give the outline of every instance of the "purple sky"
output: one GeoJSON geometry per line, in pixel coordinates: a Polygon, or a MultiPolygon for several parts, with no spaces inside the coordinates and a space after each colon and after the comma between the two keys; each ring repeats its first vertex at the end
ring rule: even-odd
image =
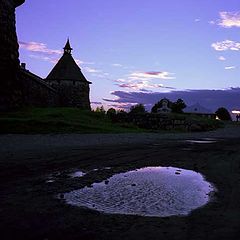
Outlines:
{"type": "Polygon", "coordinates": [[[215,111],[217,107],[226,106],[230,111],[234,108],[240,109],[240,63],[240,7],[239,0],[229,0],[225,1],[213,0],[170,0],[166,1],[152,0],[145,1],[133,0],[125,1],[113,0],[109,1],[95,0],[73,0],[69,1],[51,0],[34,1],[26,0],[25,4],[17,9],[17,27],[20,46],[20,58],[22,62],[26,62],[29,70],[45,78],[61,55],[62,49],[69,36],[73,49],[73,55],[79,64],[84,74],[93,84],[91,88],[91,102],[101,103],[105,106],[127,106],[137,103],[143,103],[149,106],[165,96],[173,100],[180,96],[190,105],[199,102],[204,106],[215,111]]]}

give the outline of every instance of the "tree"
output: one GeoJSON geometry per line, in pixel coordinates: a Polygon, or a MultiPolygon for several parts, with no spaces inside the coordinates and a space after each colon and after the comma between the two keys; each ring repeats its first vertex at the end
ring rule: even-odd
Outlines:
{"type": "Polygon", "coordinates": [[[95,111],[95,112],[105,114],[106,111],[105,110],[103,106],[99,107],[101,108],[97,107],[95,111]]]}
{"type": "MultiPolygon", "coordinates": [[[[162,103],[165,99],[166,100],[166,98],[164,99],[162,99],[154,105],[151,110],[152,113],[157,113],[157,110],[162,107],[162,103]]],[[[169,104],[168,105],[169,108],[171,108],[172,102],[168,99],[167,99],[169,104]]]]}
{"type": "Polygon", "coordinates": [[[231,116],[229,112],[226,108],[222,107],[220,108],[218,108],[218,110],[216,112],[217,117],[221,120],[228,121],[232,121],[232,120],[231,116]]]}
{"type": "Polygon", "coordinates": [[[178,99],[177,101],[172,103],[171,108],[173,113],[183,113],[183,109],[186,108],[186,104],[185,103],[182,99],[178,99]]]}
{"type": "Polygon", "coordinates": [[[145,106],[142,104],[138,104],[134,106],[133,105],[130,109],[130,112],[128,113],[132,114],[145,113],[146,111],[145,106]]]}
{"type": "Polygon", "coordinates": [[[116,110],[114,108],[110,108],[109,110],[108,108],[107,115],[107,116],[111,118],[116,115],[116,110]]]}

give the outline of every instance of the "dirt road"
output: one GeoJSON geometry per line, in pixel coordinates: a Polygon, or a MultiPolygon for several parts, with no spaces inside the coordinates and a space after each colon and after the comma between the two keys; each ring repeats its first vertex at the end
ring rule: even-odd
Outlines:
{"type": "Polygon", "coordinates": [[[1,198],[0,205],[0,223],[1,239],[129,239],[167,239],[176,240],[189,239],[193,240],[206,239],[239,239],[240,233],[240,127],[231,127],[214,132],[190,134],[172,134],[160,135],[154,134],[88,135],[0,135],[0,194],[1,198]],[[93,183],[102,181],[117,173],[146,166],[171,166],[194,170],[203,174],[209,182],[214,183],[218,190],[212,202],[200,209],[193,211],[191,215],[184,217],[177,217],[157,218],[121,215],[109,215],[89,210],[66,205],[64,201],[56,198],[57,194],[71,191],[93,183]],[[206,144],[191,143],[184,140],[215,137],[217,142],[206,144]],[[76,168],[89,173],[81,178],[71,178],[67,175],[76,168]],[[54,182],[45,182],[52,178],[54,182]]]}

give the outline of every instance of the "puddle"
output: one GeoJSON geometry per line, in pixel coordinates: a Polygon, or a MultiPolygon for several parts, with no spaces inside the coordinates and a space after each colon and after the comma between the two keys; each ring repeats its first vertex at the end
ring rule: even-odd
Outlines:
{"type": "Polygon", "coordinates": [[[164,217],[176,215],[187,215],[193,210],[203,206],[209,202],[211,193],[214,191],[214,187],[204,179],[202,175],[193,171],[170,167],[148,167],[124,173],[117,174],[106,180],[100,183],[94,183],[91,187],[87,187],[64,194],[64,198],[67,204],[70,204],[75,206],[84,207],[110,214],[122,214],[146,216],[164,217]]]}
{"type": "Polygon", "coordinates": [[[73,178],[79,178],[84,176],[85,175],[87,174],[81,171],[76,171],[74,172],[69,174],[70,177],[73,178]]]}

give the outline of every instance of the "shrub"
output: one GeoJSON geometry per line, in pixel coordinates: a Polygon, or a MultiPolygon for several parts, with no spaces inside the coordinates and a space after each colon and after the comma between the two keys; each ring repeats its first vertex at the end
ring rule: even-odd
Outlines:
{"type": "Polygon", "coordinates": [[[231,115],[230,114],[226,108],[222,107],[220,108],[218,108],[218,110],[216,112],[217,117],[221,120],[228,121],[232,121],[231,115]]]}
{"type": "Polygon", "coordinates": [[[130,109],[130,112],[128,113],[133,114],[146,113],[146,110],[144,105],[142,104],[138,104],[134,106],[133,105],[130,109]]]}

